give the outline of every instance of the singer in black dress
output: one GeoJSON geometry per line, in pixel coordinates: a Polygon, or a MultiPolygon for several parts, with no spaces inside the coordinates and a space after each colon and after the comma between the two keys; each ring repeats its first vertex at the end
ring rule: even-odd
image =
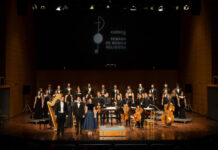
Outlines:
{"type": "Polygon", "coordinates": [[[179,118],[186,118],[186,114],[185,110],[186,106],[186,99],[184,95],[184,94],[183,90],[180,94],[179,99],[179,107],[180,105],[179,110],[179,118]]]}
{"type": "Polygon", "coordinates": [[[66,126],[67,128],[71,128],[73,125],[72,115],[72,111],[73,97],[71,94],[71,91],[68,91],[67,95],[65,97],[65,102],[67,105],[68,115],[67,113],[68,117],[66,119],[66,126]]]}
{"type": "Polygon", "coordinates": [[[50,99],[50,97],[49,90],[46,90],[45,92],[43,106],[43,116],[44,118],[48,118],[49,116],[48,106],[47,103],[50,99]]]}
{"type": "Polygon", "coordinates": [[[38,91],[37,94],[37,96],[35,96],[34,106],[33,107],[35,110],[34,118],[37,119],[41,119],[42,117],[42,105],[43,97],[41,95],[41,91],[38,91]]]}
{"type": "Polygon", "coordinates": [[[88,101],[88,104],[87,104],[85,109],[86,115],[83,126],[84,131],[85,130],[94,130],[98,128],[97,126],[96,117],[95,107],[93,103],[92,105],[92,102],[91,97],[88,101]]]}

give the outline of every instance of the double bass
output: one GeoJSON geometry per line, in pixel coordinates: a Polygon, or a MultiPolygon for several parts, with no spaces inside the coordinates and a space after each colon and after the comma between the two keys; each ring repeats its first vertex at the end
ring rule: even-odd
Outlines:
{"type": "Polygon", "coordinates": [[[135,122],[136,120],[136,122],[141,121],[141,114],[143,113],[143,109],[141,107],[137,107],[133,116],[135,117],[133,118],[135,122]]]}
{"type": "Polygon", "coordinates": [[[124,113],[122,115],[121,113],[121,118],[124,120],[128,120],[129,118],[129,113],[130,107],[129,109],[128,105],[124,105],[123,108],[124,113]]]}
{"type": "Polygon", "coordinates": [[[174,117],[173,113],[175,110],[175,109],[174,105],[170,102],[169,103],[164,105],[164,112],[161,117],[161,120],[167,125],[171,125],[174,121],[174,117]]]}

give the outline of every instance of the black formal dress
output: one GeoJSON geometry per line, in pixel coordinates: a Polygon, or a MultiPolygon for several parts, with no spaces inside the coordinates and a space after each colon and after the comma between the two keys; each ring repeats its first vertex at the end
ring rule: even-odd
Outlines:
{"type": "Polygon", "coordinates": [[[170,93],[170,89],[168,88],[163,88],[162,91],[162,95],[166,89],[168,93],[170,93]]]}
{"type": "Polygon", "coordinates": [[[62,135],[64,134],[64,125],[66,118],[67,113],[68,115],[67,104],[64,102],[58,101],[60,102],[56,103],[55,113],[57,117],[57,122],[58,126],[57,133],[58,136],[61,131],[62,135]]]}
{"type": "Polygon", "coordinates": [[[183,97],[184,98],[179,98],[180,105],[179,112],[179,118],[186,118],[185,105],[185,98],[183,97]]]}
{"type": "Polygon", "coordinates": [[[72,88],[71,87],[67,87],[66,89],[65,87],[65,95],[67,95],[70,90],[70,94],[72,94],[72,88]]]}
{"type": "Polygon", "coordinates": [[[49,117],[48,112],[49,114],[47,102],[50,100],[50,94],[49,96],[45,96],[44,99],[43,113],[43,117],[46,118],[48,118],[49,117]]]}
{"type": "Polygon", "coordinates": [[[172,99],[174,102],[175,109],[174,113],[174,117],[177,118],[178,116],[179,109],[178,104],[177,96],[173,96],[172,99]]]}
{"type": "Polygon", "coordinates": [[[37,98],[35,106],[35,111],[34,118],[37,119],[41,119],[43,115],[42,104],[42,100],[41,95],[39,98],[37,95],[37,98]]]}
{"type": "Polygon", "coordinates": [[[83,102],[75,102],[73,105],[73,111],[76,118],[76,124],[77,130],[76,134],[80,133],[79,132],[79,129],[81,134],[82,132],[83,122],[84,118],[83,117],[85,114],[85,110],[84,108],[85,106],[83,102]],[[80,130],[79,128],[80,126],[80,130]]]}
{"type": "Polygon", "coordinates": [[[116,100],[117,108],[116,113],[115,111],[116,115],[117,123],[121,123],[121,115],[122,111],[123,101],[121,100],[116,100]]]}
{"type": "Polygon", "coordinates": [[[67,99],[66,99],[68,114],[68,118],[66,118],[66,127],[71,128],[73,126],[72,113],[72,100],[71,96],[73,95],[67,95],[67,99]]]}
{"type": "Polygon", "coordinates": [[[115,96],[117,92],[118,89],[113,89],[111,94],[112,98],[115,98],[115,96]]]}
{"type": "Polygon", "coordinates": [[[86,130],[94,130],[98,128],[97,125],[96,119],[94,117],[94,111],[93,113],[94,104],[87,104],[88,110],[86,116],[84,120],[83,129],[86,130]]]}
{"type": "Polygon", "coordinates": [[[76,100],[78,96],[79,97],[82,99],[83,96],[81,92],[79,93],[77,90],[75,93],[75,98],[76,100]]]}
{"type": "Polygon", "coordinates": [[[137,91],[137,93],[145,93],[145,89],[143,88],[138,88],[137,91]]]}
{"type": "Polygon", "coordinates": [[[165,97],[164,95],[163,100],[163,108],[166,103],[167,105],[169,101],[166,95],[165,97]]]}

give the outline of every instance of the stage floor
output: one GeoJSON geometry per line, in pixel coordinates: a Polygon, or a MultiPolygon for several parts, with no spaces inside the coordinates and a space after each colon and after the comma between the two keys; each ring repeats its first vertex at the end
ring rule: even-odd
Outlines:
{"type": "MultiPolygon", "coordinates": [[[[218,135],[218,122],[216,121],[210,120],[197,114],[193,113],[188,113],[187,116],[192,118],[192,122],[186,123],[173,123],[171,127],[167,127],[160,121],[156,121],[154,128],[150,127],[146,127],[142,129],[131,127],[126,127],[126,137],[99,137],[99,131],[92,132],[92,135],[88,135],[88,132],[84,131],[82,135],[76,135],[74,130],[70,128],[65,128],[65,132],[64,136],[57,136],[55,132],[51,129],[46,128],[42,125],[40,130],[40,124],[34,124],[28,123],[30,116],[29,114],[23,114],[18,116],[11,119],[0,127],[0,134],[3,135],[23,138],[28,139],[44,141],[103,141],[107,140],[120,141],[157,141],[182,140],[186,140],[209,136],[214,135],[218,135]]],[[[110,124],[107,125],[110,126],[110,124]]]]}

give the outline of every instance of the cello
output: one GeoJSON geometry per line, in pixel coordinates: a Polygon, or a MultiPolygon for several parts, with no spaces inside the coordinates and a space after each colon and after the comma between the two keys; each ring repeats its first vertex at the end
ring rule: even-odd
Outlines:
{"type": "Polygon", "coordinates": [[[124,113],[122,115],[121,113],[121,118],[124,120],[128,120],[129,118],[129,113],[130,107],[129,109],[128,105],[124,105],[123,108],[124,113]]]}
{"type": "Polygon", "coordinates": [[[166,125],[170,126],[174,121],[174,117],[173,113],[175,110],[175,108],[171,101],[169,103],[164,105],[164,112],[161,117],[162,123],[163,121],[166,125]]]}
{"type": "Polygon", "coordinates": [[[133,120],[137,122],[140,121],[141,121],[141,114],[143,113],[143,109],[142,108],[138,106],[135,111],[134,115],[132,116],[134,116],[133,120]]]}

